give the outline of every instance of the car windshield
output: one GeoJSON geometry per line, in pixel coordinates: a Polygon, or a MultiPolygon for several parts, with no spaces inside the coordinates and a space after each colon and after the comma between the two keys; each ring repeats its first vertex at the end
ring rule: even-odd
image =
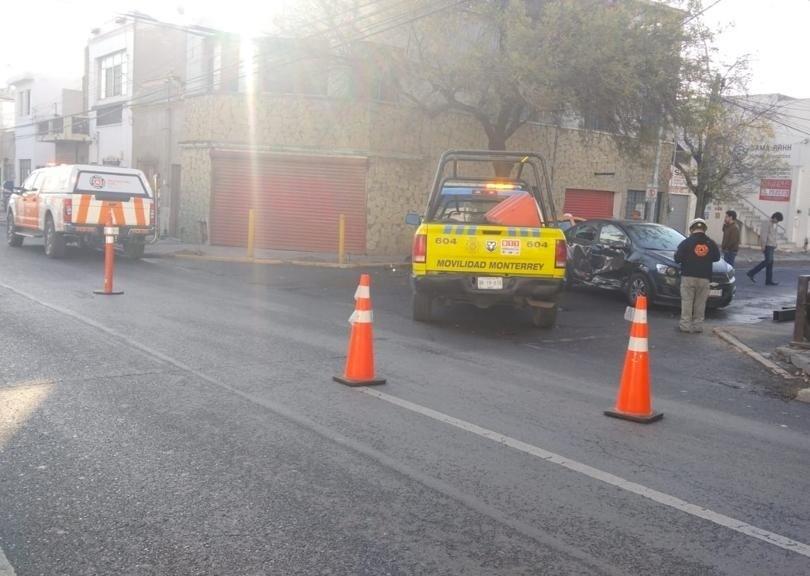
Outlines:
{"type": "Polygon", "coordinates": [[[642,249],[672,251],[676,250],[678,245],[686,238],[681,233],[674,229],[665,226],[650,224],[637,224],[628,226],[629,233],[636,245],[642,249]]]}

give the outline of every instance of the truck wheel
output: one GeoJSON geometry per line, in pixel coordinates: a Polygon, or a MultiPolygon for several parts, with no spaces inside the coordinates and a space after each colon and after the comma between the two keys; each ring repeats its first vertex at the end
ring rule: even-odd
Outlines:
{"type": "Polygon", "coordinates": [[[536,327],[546,329],[552,328],[555,325],[558,307],[555,303],[552,307],[532,307],[531,312],[532,324],[536,327]]]}
{"type": "Polygon", "coordinates": [[[45,253],[47,257],[56,259],[61,258],[65,255],[66,247],[66,243],[62,234],[56,232],[52,217],[47,214],[46,219],[44,233],[44,237],[45,253]]]}
{"type": "Polygon", "coordinates": [[[421,322],[430,322],[432,319],[432,305],[433,301],[431,297],[425,294],[416,292],[413,296],[412,306],[412,316],[414,321],[421,322]]]}
{"type": "Polygon", "coordinates": [[[143,257],[145,249],[145,244],[138,242],[125,242],[124,245],[124,253],[126,257],[132,260],[137,260],[143,257]]]}
{"type": "Polygon", "coordinates": [[[11,211],[8,211],[6,219],[6,230],[7,244],[12,247],[19,247],[23,245],[24,237],[17,234],[14,223],[14,218],[11,211]]]}

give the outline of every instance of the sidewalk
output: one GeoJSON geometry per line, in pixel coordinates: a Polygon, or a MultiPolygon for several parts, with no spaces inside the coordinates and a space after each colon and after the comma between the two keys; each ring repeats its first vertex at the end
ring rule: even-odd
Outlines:
{"type": "Polygon", "coordinates": [[[773,391],[786,398],[810,403],[810,350],[802,350],[789,348],[793,332],[793,322],[775,322],[766,320],[755,324],[733,324],[714,329],[714,333],[728,344],[743,354],[758,362],[774,374],[773,391]]]}
{"type": "MultiPolygon", "coordinates": [[[[777,250],[774,257],[775,265],[786,264],[796,264],[805,263],[810,267],[810,252],[798,251],[800,252],[777,250]]],[[[740,269],[752,266],[761,261],[763,257],[761,249],[751,248],[740,248],[735,263],[735,268],[740,269]]]]}
{"type": "Polygon", "coordinates": [[[338,268],[381,267],[393,267],[407,264],[405,256],[368,256],[347,254],[345,264],[339,264],[337,254],[294,251],[255,249],[253,260],[248,258],[244,247],[232,247],[189,244],[173,238],[165,238],[154,244],[147,244],[144,258],[174,258],[211,261],[249,263],[260,265],[269,265],[288,264],[292,265],[338,268]]]}

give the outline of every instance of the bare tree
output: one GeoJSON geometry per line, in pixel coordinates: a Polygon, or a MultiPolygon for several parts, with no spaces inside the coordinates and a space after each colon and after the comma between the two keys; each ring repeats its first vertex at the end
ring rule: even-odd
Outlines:
{"type": "Polygon", "coordinates": [[[779,115],[780,105],[776,100],[754,102],[747,94],[748,76],[748,63],[746,58],[740,58],[729,66],[721,67],[713,63],[707,48],[704,57],[692,60],[692,70],[685,77],[673,114],[674,131],[681,153],[675,155],[675,165],[683,173],[687,186],[697,197],[695,216],[703,215],[708,204],[714,200],[726,200],[734,198],[746,191],[764,175],[774,174],[784,169],[782,161],[767,149],[755,144],[773,136],[772,123],[779,115]]]}

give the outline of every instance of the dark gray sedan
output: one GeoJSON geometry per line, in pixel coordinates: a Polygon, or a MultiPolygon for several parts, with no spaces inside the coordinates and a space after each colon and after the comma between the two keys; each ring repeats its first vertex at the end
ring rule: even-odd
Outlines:
{"type": "MultiPolygon", "coordinates": [[[[652,303],[680,305],[680,266],[674,262],[675,250],[684,237],[680,232],[660,224],[635,221],[609,220],[587,220],[565,231],[569,249],[567,271],[568,285],[585,285],[624,292],[629,303],[633,304],[638,294],[645,294],[652,303]]],[[[713,267],[708,307],[719,308],[727,306],[733,298],[735,291],[734,268],[721,259],[713,267]]]]}

